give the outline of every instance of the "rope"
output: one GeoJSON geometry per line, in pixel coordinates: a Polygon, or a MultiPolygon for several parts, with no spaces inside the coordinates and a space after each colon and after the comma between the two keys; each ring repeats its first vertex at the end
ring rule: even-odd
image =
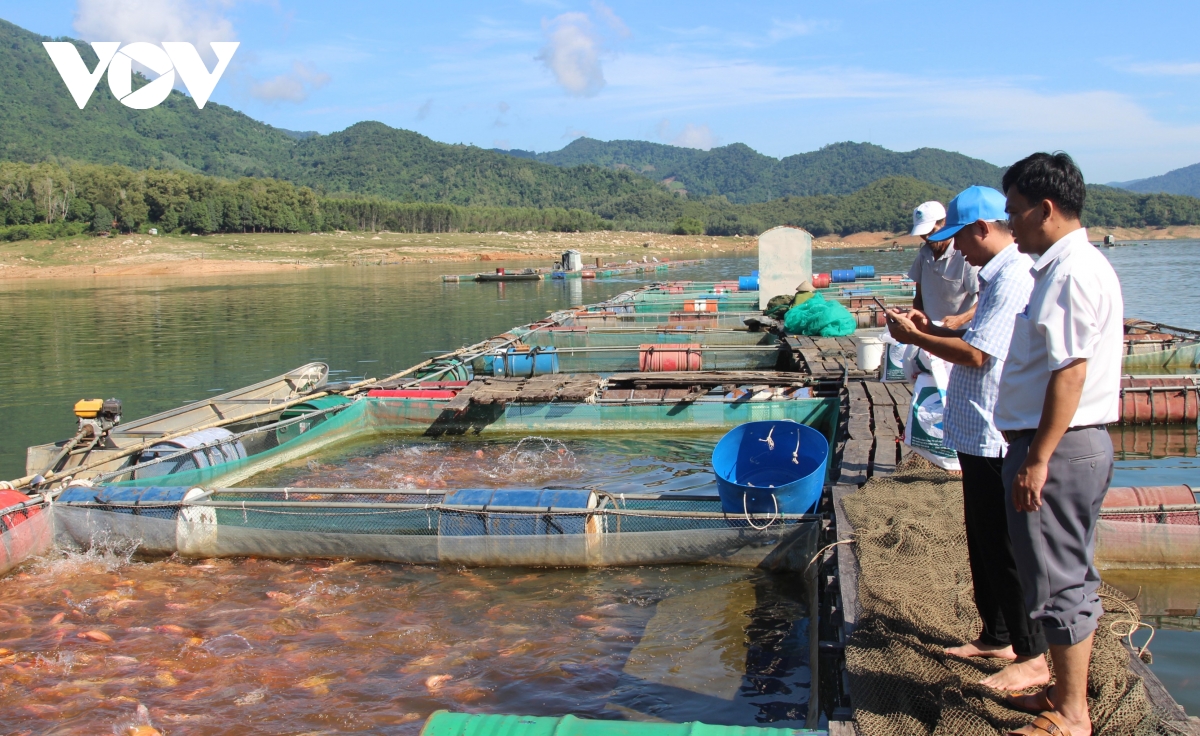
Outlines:
{"type": "MultiPolygon", "coordinates": [[[[1118,603],[1128,617],[1127,619],[1119,619],[1110,623],[1109,628],[1112,633],[1119,638],[1125,639],[1130,647],[1143,662],[1148,654],[1149,647],[1157,630],[1151,625],[1141,621],[1138,615],[1138,611],[1127,601],[1120,597],[1101,592],[1099,595],[1104,603],[1111,601],[1118,603]],[[1134,643],[1132,637],[1140,628],[1146,628],[1151,633],[1143,646],[1137,647],[1134,643]],[[1123,633],[1117,629],[1124,626],[1129,626],[1128,630],[1123,633]]],[[[1106,604],[1104,609],[1109,610],[1106,604]]]]}
{"type": "Polygon", "coordinates": [[[773,500],[775,509],[774,514],[765,526],[757,526],[750,517],[747,506],[747,498],[748,494],[743,493],[743,508],[746,522],[753,528],[757,530],[765,530],[774,524],[780,517],[778,503],[776,495],[772,492],[771,496],[773,500]]]}

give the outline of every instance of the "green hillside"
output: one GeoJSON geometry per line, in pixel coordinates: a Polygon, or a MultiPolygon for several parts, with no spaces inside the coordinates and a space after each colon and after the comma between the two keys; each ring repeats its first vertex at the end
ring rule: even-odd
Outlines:
{"type": "MultiPolygon", "coordinates": [[[[279,177],[329,193],[355,193],[403,200],[475,205],[530,206],[589,206],[614,196],[653,187],[652,182],[628,173],[587,166],[573,171],[467,146],[442,144],[413,132],[390,128],[380,123],[361,123],[329,136],[274,128],[212,101],[199,111],[189,97],[175,90],[163,104],[150,110],[132,110],[118,103],[102,79],[85,110],[78,109],[41,44],[48,39],[0,20],[0,160],[34,162],[55,159],[141,168],[166,168],[190,170],[223,177],[279,177]]],[[[75,41],[90,69],[97,61],[89,45],[75,41]]]]}
{"type": "MultiPolygon", "coordinates": [[[[686,192],[691,197],[722,195],[736,203],[762,202],[785,196],[808,196],[828,194],[850,194],[873,182],[890,177],[906,177],[958,191],[974,184],[998,185],[1004,169],[957,153],[927,148],[899,153],[872,144],[847,142],[829,145],[813,152],[798,154],[777,160],[738,143],[706,151],[654,143],[623,140],[606,142],[581,137],[559,151],[537,154],[536,159],[559,166],[595,165],[618,170],[632,170],[686,192]]],[[[519,151],[510,155],[527,156],[529,152],[519,151]]]]}
{"type": "MultiPolygon", "coordinates": [[[[34,34],[0,19],[0,155],[4,160],[33,162],[56,157],[104,164],[117,163],[135,168],[160,167],[191,169],[224,176],[278,175],[280,164],[287,161],[296,143],[288,134],[225,106],[210,103],[199,111],[191,99],[176,90],[159,106],[150,110],[130,110],[114,98],[103,78],[85,109],[79,111],[41,43],[52,39],[34,34]]],[[[90,70],[97,62],[95,54],[86,43],[75,42],[90,70]]]]}
{"type": "Polygon", "coordinates": [[[1170,171],[1162,175],[1139,180],[1112,184],[1111,186],[1142,193],[1164,193],[1200,197],[1200,164],[1195,164],[1190,166],[1170,171]]]}

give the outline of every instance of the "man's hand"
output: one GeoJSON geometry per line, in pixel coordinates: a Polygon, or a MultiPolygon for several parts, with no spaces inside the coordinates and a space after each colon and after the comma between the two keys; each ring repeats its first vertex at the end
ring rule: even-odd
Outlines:
{"type": "Polygon", "coordinates": [[[1012,498],[1015,509],[1021,512],[1031,512],[1039,510],[1042,504],[1042,491],[1048,476],[1048,464],[1036,461],[1028,455],[1014,479],[1012,489],[1012,498]]]}
{"type": "Polygon", "coordinates": [[[926,315],[918,309],[903,313],[895,309],[888,309],[884,311],[887,316],[887,325],[891,336],[901,343],[906,344],[915,344],[919,338],[928,328],[931,323],[926,315]]]}
{"type": "Polygon", "coordinates": [[[944,318],[943,323],[944,326],[949,329],[956,330],[960,329],[973,318],[973,314],[964,314],[960,315],[950,315],[944,318]]]}

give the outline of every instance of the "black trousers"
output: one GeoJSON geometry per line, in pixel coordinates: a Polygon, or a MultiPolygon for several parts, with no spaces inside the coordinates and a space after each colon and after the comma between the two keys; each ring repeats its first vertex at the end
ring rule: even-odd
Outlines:
{"type": "Polygon", "coordinates": [[[1018,656],[1034,656],[1048,650],[1041,624],[1028,616],[1008,531],[1006,493],[1002,476],[1003,458],[990,458],[958,452],[958,457],[963,475],[964,517],[976,607],[984,625],[979,639],[984,643],[997,646],[1011,645],[1018,656]]]}

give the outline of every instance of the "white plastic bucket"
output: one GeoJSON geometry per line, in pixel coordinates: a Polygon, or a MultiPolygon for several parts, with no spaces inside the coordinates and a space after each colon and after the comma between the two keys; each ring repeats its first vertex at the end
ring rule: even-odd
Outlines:
{"type": "Polygon", "coordinates": [[[857,354],[858,369],[866,371],[875,371],[880,367],[884,349],[884,343],[880,338],[872,336],[863,336],[858,339],[857,354]]]}

